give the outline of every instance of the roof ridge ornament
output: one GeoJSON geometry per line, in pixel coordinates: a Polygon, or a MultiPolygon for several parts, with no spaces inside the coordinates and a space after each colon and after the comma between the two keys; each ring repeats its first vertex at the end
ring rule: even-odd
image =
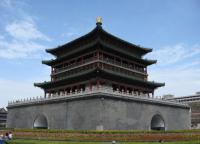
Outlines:
{"type": "Polygon", "coordinates": [[[101,26],[102,24],[102,17],[98,16],[96,18],[96,24],[97,26],[101,26]]]}

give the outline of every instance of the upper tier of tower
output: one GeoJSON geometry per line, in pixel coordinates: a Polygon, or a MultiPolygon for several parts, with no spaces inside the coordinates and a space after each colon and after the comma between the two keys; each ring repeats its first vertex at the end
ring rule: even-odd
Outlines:
{"type": "Polygon", "coordinates": [[[148,48],[141,47],[141,46],[130,43],[115,36],[105,31],[100,23],[97,22],[95,27],[92,31],[87,34],[80,37],[70,42],[52,49],[46,49],[46,53],[47,52],[57,57],[55,58],[57,59],[51,60],[43,61],[43,63],[51,66],[52,65],[58,62],[73,56],[73,55],[77,55],[77,53],[81,53],[87,51],[91,51],[98,47],[98,49],[102,49],[113,53],[119,55],[128,57],[128,58],[141,63],[145,65],[150,65],[157,62],[153,60],[142,59],[142,56],[152,51],[152,49],[148,48]]]}

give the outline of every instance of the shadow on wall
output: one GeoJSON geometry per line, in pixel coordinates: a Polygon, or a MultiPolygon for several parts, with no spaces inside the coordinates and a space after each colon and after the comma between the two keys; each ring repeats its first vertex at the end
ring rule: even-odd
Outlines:
{"type": "Polygon", "coordinates": [[[33,124],[33,128],[42,129],[48,129],[48,125],[47,118],[42,114],[38,115],[37,115],[35,119],[33,124]]]}
{"type": "Polygon", "coordinates": [[[165,130],[165,123],[162,117],[163,116],[161,116],[157,114],[153,116],[151,122],[151,130],[165,130]]]}

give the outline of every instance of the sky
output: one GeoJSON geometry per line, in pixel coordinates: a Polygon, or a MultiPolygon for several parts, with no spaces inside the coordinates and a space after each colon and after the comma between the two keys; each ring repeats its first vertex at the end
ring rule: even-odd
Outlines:
{"type": "Polygon", "coordinates": [[[33,86],[34,82],[50,81],[50,68],[40,62],[43,60],[53,59],[53,56],[45,52],[45,49],[53,48],[66,43],[79,37],[91,31],[96,25],[96,17],[101,16],[103,20],[103,29],[114,35],[132,43],[149,48],[153,48],[153,52],[148,54],[143,58],[152,59],[156,59],[157,63],[148,67],[149,81],[165,82],[165,86],[156,90],[154,95],[159,96],[167,94],[172,94],[176,96],[183,96],[195,94],[200,88],[200,1],[198,0],[116,0],[58,0],[54,1],[48,0],[0,0],[0,93],[0,107],[6,107],[8,101],[45,95],[41,89],[33,86]]]}

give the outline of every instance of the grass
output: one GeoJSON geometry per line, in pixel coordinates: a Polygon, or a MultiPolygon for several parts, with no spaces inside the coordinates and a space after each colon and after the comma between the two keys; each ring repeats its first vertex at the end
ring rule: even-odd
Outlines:
{"type": "Polygon", "coordinates": [[[93,130],[68,130],[52,129],[21,129],[18,128],[14,129],[3,129],[9,131],[14,131],[19,132],[17,131],[24,132],[40,132],[57,133],[63,132],[68,133],[76,133],[91,134],[95,134],[93,133],[100,134],[116,134],[114,133],[121,134],[119,133],[125,134],[142,133],[200,133],[200,129],[183,130],[172,130],[162,131],[150,130],[152,131],[146,130],[105,130],[101,131],[93,130]]]}
{"type": "Polygon", "coordinates": [[[82,130],[78,131],[74,130],[50,130],[30,129],[7,129],[0,131],[2,133],[4,133],[12,130],[15,140],[14,140],[8,143],[11,144],[111,144],[113,139],[114,140],[118,141],[117,142],[116,144],[159,144],[158,140],[160,139],[164,139],[166,141],[171,141],[169,142],[164,142],[164,144],[200,144],[200,129],[196,130],[188,130],[166,131],[140,131],[136,130],[124,131],[113,130],[107,131],[88,131],[82,130]],[[129,142],[131,141],[141,141],[139,142],[129,142]],[[152,141],[150,142],[145,142],[146,141],[152,141]]]}
{"type": "MultiPolygon", "coordinates": [[[[19,139],[17,140],[13,140],[8,143],[11,144],[112,144],[112,142],[77,142],[61,141],[53,141],[37,140],[25,140],[19,139]]],[[[200,144],[200,141],[186,141],[184,142],[164,142],[164,144],[200,144]]],[[[159,142],[116,142],[116,144],[159,144],[159,142]]]]}

